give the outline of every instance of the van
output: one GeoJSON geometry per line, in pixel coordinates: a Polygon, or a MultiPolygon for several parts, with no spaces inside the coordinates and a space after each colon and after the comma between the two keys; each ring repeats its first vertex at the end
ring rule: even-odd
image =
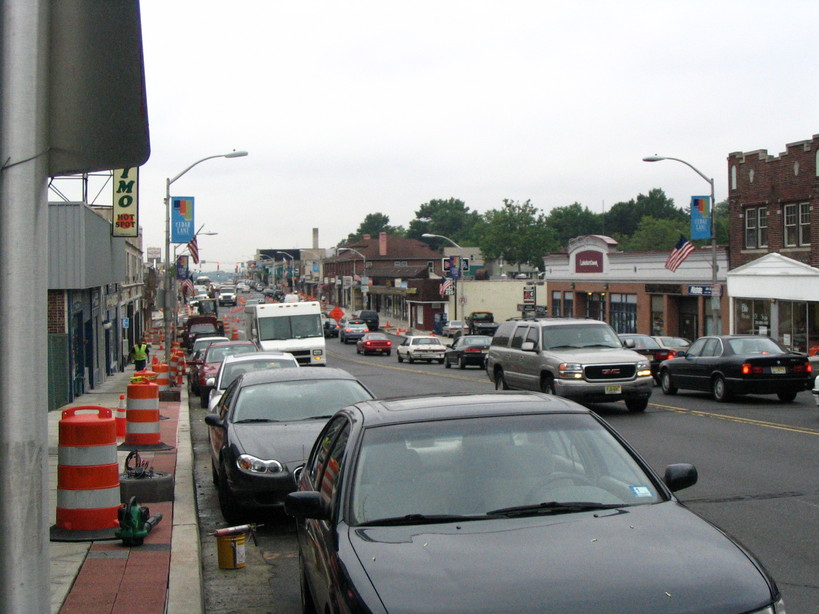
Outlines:
{"type": "Polygon", "coordinates": [[[379,327],[379,317],[377,312],[373,310],[361,310],[354,312],[353,319],[363,320],[367,325],[369,331],[376,331],[379,327]]]}

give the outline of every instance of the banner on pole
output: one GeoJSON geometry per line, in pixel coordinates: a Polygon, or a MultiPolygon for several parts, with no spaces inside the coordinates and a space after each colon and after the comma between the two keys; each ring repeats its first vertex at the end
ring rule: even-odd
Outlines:
{"type": "Polygon", "coordinates": [[[195,235],[194,222],[194,197],[171,197],[171,221],[172,237],[171,241],[174,243],[187,243],[192,240],[195,235]]]}
{"type": "Polygon", "coordinates": [[[712,209],[710,196],[692,196],[690,208],[691,226],[690,239],[711,239],[711,221],[712,209]]]}

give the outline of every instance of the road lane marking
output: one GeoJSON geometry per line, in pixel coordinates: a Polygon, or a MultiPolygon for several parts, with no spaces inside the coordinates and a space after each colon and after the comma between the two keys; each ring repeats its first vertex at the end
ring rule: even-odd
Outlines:
{"type": "Polygon", "coordinates": [[[762,420],[747,418],[739,416],[733,416],[698,410],[656,403],[649,403],[655,407],[672,412],[722,420],[773,429],[811,435],[819,435],[819,429],[795,426],[762,420]]]}

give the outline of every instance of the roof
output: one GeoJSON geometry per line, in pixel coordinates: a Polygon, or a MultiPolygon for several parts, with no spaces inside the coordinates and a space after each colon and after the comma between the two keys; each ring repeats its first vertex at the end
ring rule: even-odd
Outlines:
{"type": "Polygon", "coordinates": [[[538,413],[543,414],[554,413],[591,414],[590,410],[568,399],[535,392],[516,392],[416,396],[374,400],[357,403],[353,406],[361,415],[365,427],[404,423],[428,420],[519,415],[538,413]]]}
{"type": "Polygon", "coordinates": [[[257,371],[241,375],[241,381],[240,385],[251,385],[287,381],[333,380],[344,380],[359,381],[354,376],[344,370],[330,367],[307,367],[309,368],[267,370],[263,371],[257,371]]]}

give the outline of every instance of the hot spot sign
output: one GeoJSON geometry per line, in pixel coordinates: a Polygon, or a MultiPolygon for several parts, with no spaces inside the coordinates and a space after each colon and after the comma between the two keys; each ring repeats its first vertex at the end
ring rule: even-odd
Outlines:
{"type": "Polygon", "coordinates": [[[113,204],[112,236],[127,237],[138,237],[138,167],[113,170],[113,204]]]}

